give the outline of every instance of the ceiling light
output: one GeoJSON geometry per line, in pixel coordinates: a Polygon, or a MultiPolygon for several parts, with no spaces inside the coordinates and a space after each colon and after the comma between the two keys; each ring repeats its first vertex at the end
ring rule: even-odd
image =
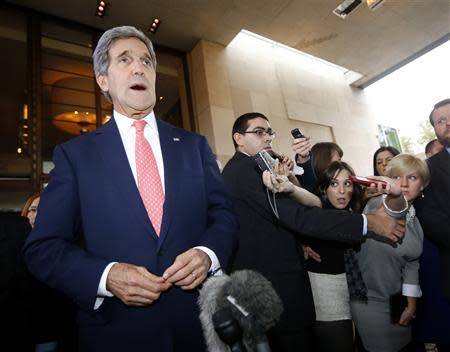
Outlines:
{"type": "Polygon", "coordinates": [[[372,10],[375,10],[379,8],[381,4],[385,1],[383,0],[366,0],[366,3],[368,7],[372,10]]]}
{"type": "Polygon", "coordinates": [[[158,29],[161,22],[158,18],[154,18],[149,28],[149,31],[154,34],[155,34],[158,29]]]}
{"type": "Polygon", "coordinates": [[[99,1],[97,5],[96,12],[96,16],[100,17],[104,17],[107,5],[105,1],[99,1]]]}
{"type": "Polygon", "coordinates": [[[361,0],[344,0],[343,2],[336,7],[333,11],[334,14],[342,18],[343,19],[358,6],[361,2],[361,0]]]}

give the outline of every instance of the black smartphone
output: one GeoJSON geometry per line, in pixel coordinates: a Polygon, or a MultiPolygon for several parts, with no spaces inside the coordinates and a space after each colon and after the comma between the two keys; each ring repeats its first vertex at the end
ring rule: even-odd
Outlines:
{"type": "Polygon", "coordinates": [[[292,136],[296,139],[299,138],[304,138],[304,136],[300,130],[298,129],[300,128],[296,128],[291,131],[292,136]]]}

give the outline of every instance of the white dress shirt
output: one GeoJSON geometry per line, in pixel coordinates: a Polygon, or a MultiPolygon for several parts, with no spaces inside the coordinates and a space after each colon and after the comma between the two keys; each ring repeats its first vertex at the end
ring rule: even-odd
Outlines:
{"type": "MultiPolygon", "coordinates": [[[[134,179],[137,186],[137,173],[135,155],[135,150],[136,130],[133,124],[134,120],[114,111],[113,115],[119,131],[121,138],[134,179]]],[[[161,180],[163,191],[165,194],[164,166],[158,130],[155,116],[153,111],[143,118],[147,123],[144,129],[144,136],[150,144],[156,161],[158,170],[161,180]]],[[[107,277],[111,268],[116,262],[112,262],[105,268],[101,277],[97,292],[97,298],[93,309],[98,309],[103,301],[104,297],[112,297],[113,295],[106,287],[106,283],[107,277]]],[[[220,264],[217,257],[213,251],[206,247],[200,246],[195,247],[205,252],[209,257],[211,261],[211,266],[209,271],[217,275],[222,273],[220,269],[220,264]]]]}

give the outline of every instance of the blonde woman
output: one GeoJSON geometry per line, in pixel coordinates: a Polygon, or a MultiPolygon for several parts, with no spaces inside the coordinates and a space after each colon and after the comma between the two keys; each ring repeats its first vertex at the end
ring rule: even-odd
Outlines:
{"type": "MultiPolygon", "coordinates": [[[[415,315],[416,307],[416,299],[421,296],[418,273],[419,265],[419,258],[422,252],[423,232],[412,204],[416,198],[421,196],[423,189],[429,184],[430,176],[426,162],[414,156],[406,154],[400,154],[392,159],[387,167],[385,175],[401,188],[403,195],[408,202],[410,206],[406,216],[406,229],[405,236],[402,242],[395,245],[369,238],[361,245],[361,249],[357,254],[358,263],[367,289],[367,302],[351,302],[352,317],[359,332],[364,346],[369,352],[387,352],[408,351],[408,345],[411,340],[411,333],[410,324],[415,315]],[[400,309],[398,322],[391,322],[391,314],[396,309],[400,309]],[[398,303],[399,299],[404,305],[398,303]]],[[[382,201],[383,195],[370,199],[363,212],[367,214],[376,210],[382,201]]]]}

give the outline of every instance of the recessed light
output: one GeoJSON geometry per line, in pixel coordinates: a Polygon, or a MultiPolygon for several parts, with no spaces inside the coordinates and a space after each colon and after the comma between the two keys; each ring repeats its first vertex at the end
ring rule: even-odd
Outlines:
{"type": "Polygon", "coordinates": [[[107,6],[107,3],[104,1],[99,1],[97,5],[96,12],[96,16],[100,17],[104,17],[107,6]]]}
{"type": "Polygon", "coordinates": [[[157,18],[154,18],[149,28],[149,31],[154,34],[155,34],[158,29],[161,22],[161,20],[157,18]]]}

